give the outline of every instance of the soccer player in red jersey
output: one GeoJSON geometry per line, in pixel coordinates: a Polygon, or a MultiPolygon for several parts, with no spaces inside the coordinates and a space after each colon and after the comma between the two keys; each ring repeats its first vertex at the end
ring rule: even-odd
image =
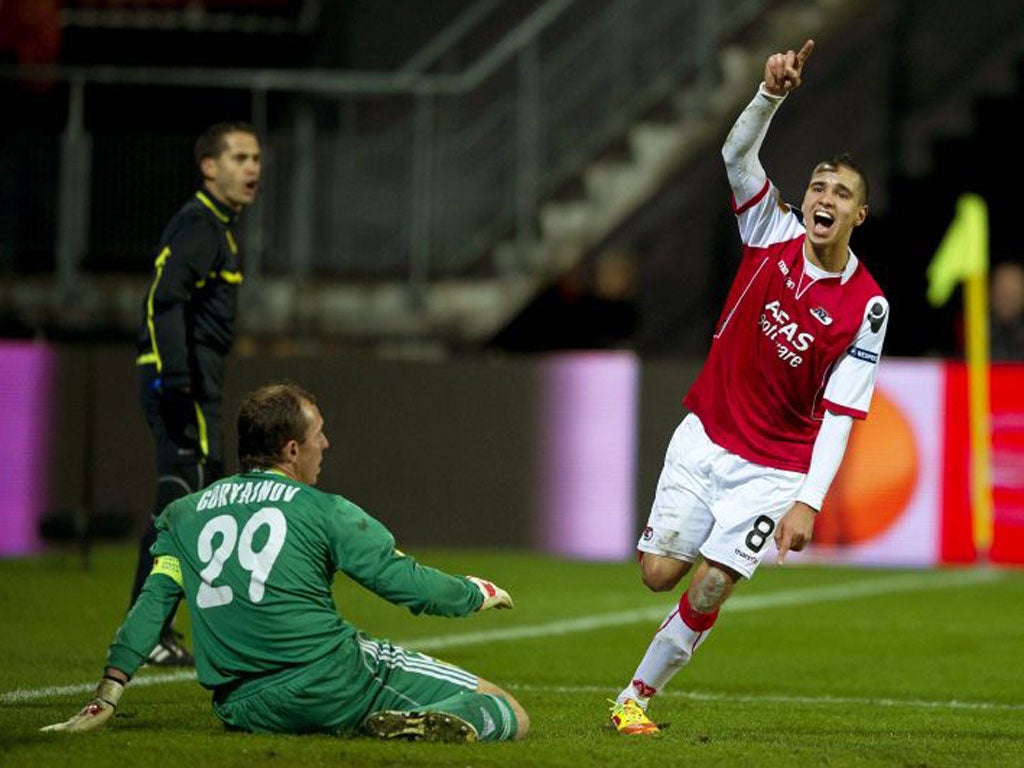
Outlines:
{"type": "Polygon", "coordinates": [[[841,462],[854,418],[866,418],[888,321],[888,303],[873,278],[848,246],[852,233],[868,216],[868,183],[863,173],[846,154],[820,162],[813,170],[799,211],[785,204],[760,163],[758,153],[776,109],[798,85],[815,43],[809,39],[798,52],[775,53],[766,60],[763,83],[734,125],[722,148],[743,247],[741,264],[716,327],[708,358],[683,403],[690,411],[671,438],[648,524],[638,543],[642,580],[652,591],[672,591],[700,556],[689,586],[657,632],[637,670],[612,706],[612,721],[621,733],[656,734],[658,726],[646,716],[648,704],[705,640],[723,604],[740,578],[751,578],[773,537],[781,564],[789,550],[800,551],[811,539],[816,515],[841,462]]]}

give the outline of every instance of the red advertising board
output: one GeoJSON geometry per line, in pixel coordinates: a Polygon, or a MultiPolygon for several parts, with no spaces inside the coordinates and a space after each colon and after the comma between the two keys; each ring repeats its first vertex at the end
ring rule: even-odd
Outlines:
{"type": "MultiPolygon", "coordinates": [[[[987,557],[993,563],[1024,564],[1024,364],[992,364],[990,380],[992,455],[992,489],[993,507],[992,542],[987,557]]],[[[943,454],[943,488],[941,514],[941,561],[945,563],[972,563],[979,559],[974,540],[970,491],[970,446],[966,367],[960,363],[946,363],[943,454]]]]}

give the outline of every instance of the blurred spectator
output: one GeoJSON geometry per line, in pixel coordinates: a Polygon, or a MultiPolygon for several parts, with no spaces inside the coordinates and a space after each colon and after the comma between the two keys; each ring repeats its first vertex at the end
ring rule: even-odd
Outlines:
{"type": "Polygon", "coordinates": [[[0,53],[6,58],[12,56],[20,64],[52,64],[58,62],[61,40],[61,0],[0,0],[0,53]]]}
{"type": "Polygon", "coordinates": [[[992,360],[1024,360],[1024,266],[1015,262],[1005,262],[994,266],[991,275],[990,299],[991,311],[990,338],[992,360]]]}
{"type": "Polygon", "coordinates": [[[638,323],[637,295],[637,269],[635,256],[627,250],[614,248],[603,251],[590,261],[582,261],[569,269],[544,291],[514,320],[494,338],[493,345],[506,351],[527,352],[573,349],[613,349],[629,347],[633,340],[638,323]]]}
{"type": "Polygon", "coordinates": [[[637,328],[637,269],[635,259],[631,252],[619,249],[611,249],[603,252],[598,258],[595,267],[592,296],[593,333],[592,338],[593,347],[610,348],[629,345],[637,328]]]}

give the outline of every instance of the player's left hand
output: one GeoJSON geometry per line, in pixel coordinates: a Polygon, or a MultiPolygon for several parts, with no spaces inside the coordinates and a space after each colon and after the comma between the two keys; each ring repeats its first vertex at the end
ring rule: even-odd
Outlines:
{"type": "Polygon", "coordinates": [[[787,52],[773,54],[766,60],[764,75],[765,86],[770,93],[778,96],[782,96],[799,87],[802,82],[803,67],[814,48],[814,41],[809,39],[804,44],[799,51],[788,50],[787,52]]]}
{"type": "Polygon", "coordinates": [[[480,611],[486,610],[491,608],[504,609],[509,609],[513,608],[513,602],[511,597],[507,591],[484,579],[472,576],[466,577],[477,586],[483,596],[483,601],[478,609],[480,611]]]}
{"type": "Polygon", "coordinates": [[[816,510],[804,503],[797,501],[790,508],[776,527],[774,534],[774,539],[778,552],[778,564],[783,564],[788,551],[801,551],[811,541],[816,514],[816,510]]]}
{"type": "Polygon", "coordinates": [[[66,721],[49,725],[39,729],[44,732],[85,732],[101,727],[113,716],[124,688],[123,684],[109,677],[104,677],[96,688],[93,698],[76,714],[66,721]]]}

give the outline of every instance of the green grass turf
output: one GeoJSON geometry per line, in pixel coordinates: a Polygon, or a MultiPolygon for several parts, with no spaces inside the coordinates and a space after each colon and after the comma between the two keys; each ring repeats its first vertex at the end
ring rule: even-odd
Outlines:
{"type": "MultiPolygon", "coordinates": [[[[651,707],[653,716],[670,725],[658,739],[626,739],[605,727],[606,703],[630,676],[659,620],[649,619],[547,635],[553,621],[604,617],[627,611],[667,612],[675,596],[650,594],[640,585],[634,565],[566,562],[535,555],[500,552],[419,552],[419,560],[452,571],[487,576],[513,592],[517,609],[452,620],[410,616],[339,576],[335,592],[342,612],[365,631],[416,647],[451,635],[537,627],[540,635],[451,645],[431,651],[512,691],[532,715],[533,727],[527,741],[511,744],[448,745],[389,743],[324,736],[260,736],[225,732],[210,710],[208,695],[192,680],[128,688],[115,720],[103,731],[83,735],[39,734],[38,727],[69,717],[89,697],[85,693],[26,695],[11,692],[96,681],[108,644],[123,614],[134,563],[133,546],[98,547],[87,570],[74,552],[0,563],[0,766],[255,766],[583,766],[596,765],[901,766],[1024,766],[1024,620],[1024,572],[930,572],[808,567],[763,568],[752,582],[740,586],[708,642],[651,707]],[[896,584],[911,578],[912,589],[759,608],[758,601],[824,587],[843,589],[852,584],[896,584]]],[[[147,670],[139,678],[168,671],[147,670]]]]}

